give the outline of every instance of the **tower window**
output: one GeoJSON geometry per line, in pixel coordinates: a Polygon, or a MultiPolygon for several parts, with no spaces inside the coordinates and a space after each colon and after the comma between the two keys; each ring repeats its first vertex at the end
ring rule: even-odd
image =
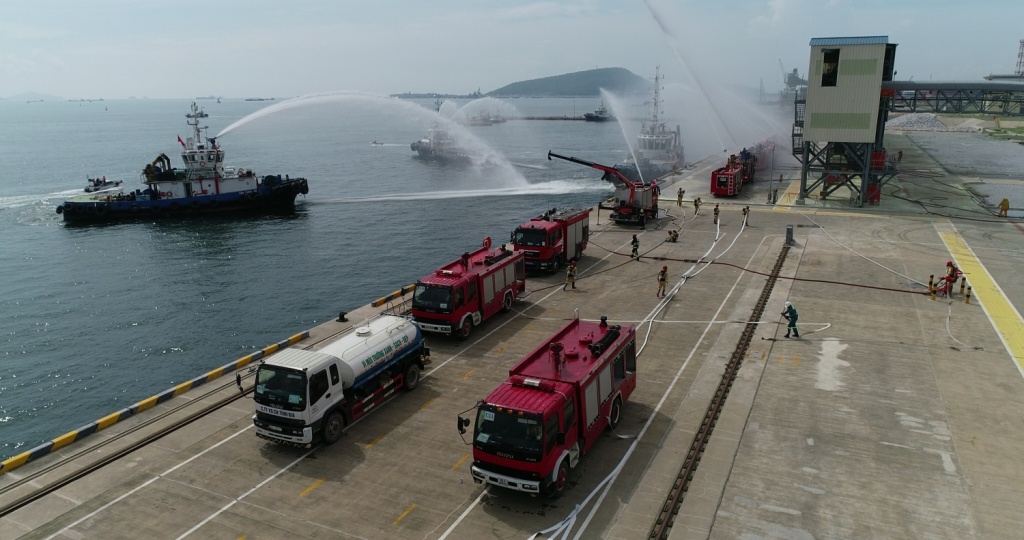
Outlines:
{"type": "Polygon", "coordinates": [[[821,87],[835,87],[837,84],[839,57],[840,49],[823,49],[822,52],[823,57],[821,87]]]}

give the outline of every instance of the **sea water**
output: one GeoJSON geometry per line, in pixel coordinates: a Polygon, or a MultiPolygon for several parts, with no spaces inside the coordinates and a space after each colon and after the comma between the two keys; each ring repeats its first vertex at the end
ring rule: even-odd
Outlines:
{"type": "MultiPolygon", "coordinates": [[[[215,218],[67,227],[54,209],[64,199],[82,192],[87,178],[121,179],[126,189],[142,188],[140,171],[163,152],[180,166],[178,139],[193,135],[184,120],[191,100],[125,100],[90,102],[0,100],[0,458],[7,458],[294,334],[313,327],[408,284],[480,244],[485,235],[503,242],[518,223],[553,207],[588,207],[609,196],[611,187],[596,170],[545,157],[549,150],[611,165],[626,158],[627,145],[615,122],[515,120],[489,126],[459,128],[472,143],[500,154],[508,163],[456,167],[415,159],[408,144],[424,136],[434,120],[432,100],[420,100],[422,112],[378,98],[331,100],[285,110],[248,122],[220,138],[228,166],[252,168],[258,173],[307,177],[311,192],[298,198],[296,214],[283,217],[215,218]]],[[[519,115],[578,116],[599,106],[599,99],[508,99],[519,115]]],[[[211,135],[271,103],[239,100],[199,101],[210,116],[201,120],[211,135]]]]}

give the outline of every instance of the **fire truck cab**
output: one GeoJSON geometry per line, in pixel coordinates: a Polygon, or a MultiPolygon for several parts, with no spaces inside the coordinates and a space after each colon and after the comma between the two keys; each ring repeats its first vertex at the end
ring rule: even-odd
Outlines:
{"type": "Polygon", "coordinates": [[[524,252],[526,269],[556,272],[565,262],[578,260],[586,249],[589,238],[589,223],[590,209],[553,209],[518,226],[511,235],[513,249],[524,252]]]}

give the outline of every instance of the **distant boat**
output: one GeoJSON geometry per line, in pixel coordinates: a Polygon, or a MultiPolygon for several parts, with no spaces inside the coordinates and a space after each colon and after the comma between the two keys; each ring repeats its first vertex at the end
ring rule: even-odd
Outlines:
{"type": "Polygon", "coordinates": [[[449,132],[439,124],[435,124],[428,132],[426,137],[410,144],[411,149],[416,152],[421,159],[435,161],[454,163],[469,163],[472,159],[458,144],[449,132]]]}
{"type": "Polygon", "coordinates": [[[123,181],[119,180],[107,180],[105,176],[98,178],[87,178],[87,184],[84,190],[85,192],[89,193],[109,190],[120,186],[123,181]]]}
{"type": "Polygon", "coordinates": [[[614,120],[614,116],[612,116],[604,105],[603,100],[602,103],[593,113],[585,113],[583,118],[587,121],[594,122],[602,122],[610,120],[614,120]]]}
{"type": "Polygon", "coordinates": [[[485,112],[484,112],[475,116],[466,118],[458,121],[461,124],[467,126],[488,126],[493,124],[492,120],[491,120],[489,115],[485,112]]]}
{"type": "Polygon", "coordinates": [[[245,101],[250,101],[254,102],[261,101],[271,101],[276,99],[272,97],[270,98],[246,98],[245,101]]]}
{"type": "Polygon", "coordinates": [[[191,119],[200,118],[205,118],[210,116],[202,110],[197,108],[197,107],[194,101],[192,111],[184,116],[191,119]]]}

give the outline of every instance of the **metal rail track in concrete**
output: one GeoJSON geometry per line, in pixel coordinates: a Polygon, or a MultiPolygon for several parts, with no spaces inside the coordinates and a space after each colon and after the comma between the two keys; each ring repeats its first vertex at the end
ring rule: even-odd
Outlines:
{"type": "Polygon", "coordinates": [[[750,318],[724,371],[722,378],[710,403],[700,426],[695,434],[690,448],[649,536],[653,540],[666,540],[673,526],[675,517],[680,507],[721,413],[730,390],[763,314],[767,303],[789,251],[790,246],[784,246],[781,251],[769,277],[754,307],[750,318]]]}

